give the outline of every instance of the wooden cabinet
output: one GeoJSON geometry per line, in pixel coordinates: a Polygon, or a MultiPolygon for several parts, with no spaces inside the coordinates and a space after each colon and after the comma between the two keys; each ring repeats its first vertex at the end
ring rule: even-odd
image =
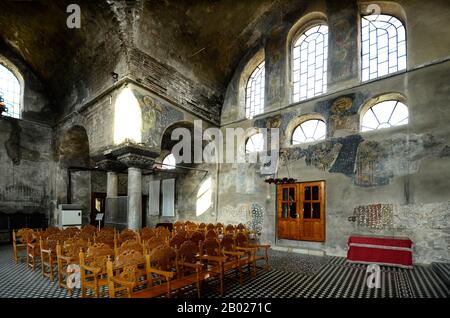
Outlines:
{"type": "Polygon", "coordinates": [[[295,240],[318,241],[325,241],[325,181],[315,182],[301,183],[281,185],[277,185],[277,198],[278,238],[295,240]]]}

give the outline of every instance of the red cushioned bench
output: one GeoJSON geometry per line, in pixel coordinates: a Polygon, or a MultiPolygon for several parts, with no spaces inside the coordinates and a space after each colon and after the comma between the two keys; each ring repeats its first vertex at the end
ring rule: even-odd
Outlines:
{"type": "Polygon", "coordinates": [[[353,263],[376,264],[390,266],[395,266],[405,268],[413,268],[412,257],[412,251],[413,245],[412,241],[408,238],[383,237],[353,236],[349,236],[348,245],[347,261],[353,263]]]}

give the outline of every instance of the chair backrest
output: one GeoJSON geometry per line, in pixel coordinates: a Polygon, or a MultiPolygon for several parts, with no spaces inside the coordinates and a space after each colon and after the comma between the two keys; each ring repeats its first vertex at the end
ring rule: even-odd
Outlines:
{"type": "Polygon", "coordinates": [[[211,223],[210,223],[206,226],[206,230],[208,230],[206,231],[213,230],[215,229],[215,225],[211,223]]]}
{"type": "Polygon", "coordinates": [[[119,234],[118,239],[118,243],[121,244],[129,240],[136,240],[137,236],[135,232],[129,229],[125,229],[119,234]]]}
{"type": "Polygon", "coordinates": [[[247,246],[249,242],[248,243],[249,239],[248,237],[245,233],[241,232],[238,232],[236,236],[236,245],[242,247],[243,247],[247,246]]]}
{"type": "Polygon", "coordinates": [[[205,238],[216,238],[218,237],[218,233],[213,229],[211,229],[207,231],[205,235],[205,238]]]}
{"type": "Polygon", "coordinates": [[[158,237],[155,236],[149,239],[150,240],[145,241],[144,245],[147,252],[149,254],[155,249],[163,245],[165,245],[165,241],[161,239],[158,237]]]}
{"type": "Polygon", "coordinates": [[[169,246],[163,245],[155,249],[154,249],[150,255],[150,263],[151,267],[161,270],[166,271],[170,271],[176,268],[176,253],[174,249],[169,246]]]}
{"type": "Polygon", "coordinates": [[[190,240],[194,242],[197,245],[202,241],[206,238],[205,237],[203,233],[199,231],[193,232],[189,239],[190,240]]]}
{"type": "Polygon", "coordinates": [[[179,260],[190,263],[196,263],[196,259],[197,255],[199,252],[199,246],[197,245],[192,241],[187,240],[189,241],[186,241],[182,244],[181,245],[177,251],[177,256],[178,260],[179,260]]]}
{"type": "Polygon", "coordinates": [[[178,248],[187,240],[186,236],[182,234],[176,234],[175,236],[171,238],[170,243],[169,243],[171,247],[178,248]]]}
{"type": "Polygon", "coordinates": [[[125,242],[121,244],[121,245],[117,250],[116,256],[117,255],[127,251],[136,251],[140,253],[144,252],[143,251],[143,247],[141,243],[135,240],[129,240],[125,242]]]}
{"type": "Polygon", "coordinates": [[[218,240],[214,238],[207,238],[201,243],[200,244],[201,255],[219,256],[220,254],[220,244],[218,240]]]}
{"type": "Polygon", "coordinates": [[[235,243],[235,239],[234,241],[233,235],[227,234],[229,235],[225,235],[223,239],[222,239],[220,243],[221,247],[222,250],[229,251],[233,251],[234,249],[235,243]]]}
{"type": "Polygon", "coordinates": [[[227,225],[225,229],[226,233],[234,233],[235,231],[235,226],[230,224],[228,225],[227,225]]]}

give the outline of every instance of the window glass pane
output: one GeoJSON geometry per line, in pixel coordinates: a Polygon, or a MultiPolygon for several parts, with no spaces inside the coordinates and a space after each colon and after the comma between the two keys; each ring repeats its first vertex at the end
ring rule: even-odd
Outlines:
{"type": "Polygon", "coordinates": [[[265,74],[265,62],[263,61],[253,72],[250,76],[247,83],[246,92],[246,117],[250,119],[264,111],[264,100],[265,74]]]}
{"type": "Polygon", "coordinates": [[[290,217],[293,218],[297,218],[297,216],[296,203],[291,203],[290,206],[290,217]]]}
{"type": "Polygon", "coordinates": [[[282,203],[282,218],[288,218],[288,203],[282,203]]]}
{"type": "Polygon", "coordinates": [[[322,120],[318,120],[314,119],[315,120],[308,120],[299,125],[294,131],[292,137],[292,144],[294,145],[307,142],[312,142],[325,139],[326,135],[326,124],[322,120]]]}
{"type": "Polygon", "coordinates": [[[361,72],[363,81],[365,81],[406,69],[406,30],[402,23],[395,17],[388,15],[371,15],[362,17],[361,30],[361,64],[362,68],[361,72]]]}
{"type": "Polygon", "coordinates": [[[284,201],[288,201],[288,193],[289,189],[285,188],[283,188],[282,191],[282,200],[284,201]]]}
{"type": "Polygon", "coordinates": [[[263,151],[264,147],[264,137],[262,133],[258,133],[253,135],[247,140],[247,141],[245,149],[246,149],[246,153],[260,152],[263,151]]]}
{"type": "Polygon", "coordinates": [[[312,189],[312,200],[319,200],[319,187],[317,186],[313,186],[312,189]]]}
{"type": "Polygon", "coordinates": [[[21,118],[21,87],[19,82],[15,75],[7,68],[0,63],[0,96],[2,96],[6,104],[7,112],[3,113],[3,115],[12,117],[17,118],[21,118]]]}
{"type": "Polygon", "coordinates": [[[295,188],[289,188],[289,200],[292,201],[296,201],[295,194],[295,188]]]}
{"type": "Polygon", "coordinates": [[[312,218],[311,217],[311,203],[307,202],[304,202],[303,205],[304,212],[303,214],[303,218],[308,219],[312,218]]]}
{"type": "Polygon", "coordinates": [[[311,216],[315,219],[320,219],[320,212],[321,214],[320,207],[320,203],[318,202],[316,202],[312,204],[313,208],[313,216],[311,216]]]}
{"type": "Polygon", "coordinates": [[[327,68],[328,32],[328,26],[324,25],[319,25],[311,28],[304,32],[295,42],[292,55],[293,93],[292,98],[294,103],[302,100],[326,93],[327,87],[325,82],[320,80],[326,77],[327,68]],[[301,74],[300,79],[294,78],[297,71],[301,74]],[[297,53],[299,49],[300,54],[297,53]]]}
{"type": "Polygon", "coordinates": [[[305,188],[304,186],[304,200],[311,200],[311,187],[306,186],[305,188]]]}
{"type": "Polygon", "coordinates": [[[162,162],[161,169],[168,170],[177,168],[176,167],[176,160],[174,155],[172,154],[170,154],[166,156],[162,162]]]}
{"type": "Polygon", "coordinates": [[[408,123],[408,109],[406,105],[400,102],[393,100],[389,101],[385,101],[377,104],[371,107],[363,116],[361,124],[361,130],[364,131],[373,130],[406,124],[408,123]]]}

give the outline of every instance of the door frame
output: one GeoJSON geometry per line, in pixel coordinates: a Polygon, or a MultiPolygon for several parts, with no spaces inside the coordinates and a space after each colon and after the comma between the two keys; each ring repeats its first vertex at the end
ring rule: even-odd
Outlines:
{"type": "MultiPolygon", "coordinates": [[[[323,240],[317,241],[318,240],[298,239],[291,239],[293,238],[288,239],[279,237],[279,227],[278,204],[279,200],[278,193],[278,185],[276,185],[275,190],[275,223],[274,221],[275,229],[275,241],[283,240],[287,240],[303,242],[307,242],[326,243],[326,215],[327,217],[326,211],[327,207],[326,192],[327,187],[326,186],[326,180],[320,179],[322,180],[302,181],[297,182],[290,184],[285,185],[296,185],[297,189],[299,184],[305,184],[310,183],[323,182],[323,191],[322,195],[323,197],[322,201],[323,209],[323,240]]],[[[300,198],[297,202],[298,210],[298,214],[303,212],[299,210],[300,208],[300,198]]],[[[300,196],[300,193],[296,194],[300,196]]]]}

